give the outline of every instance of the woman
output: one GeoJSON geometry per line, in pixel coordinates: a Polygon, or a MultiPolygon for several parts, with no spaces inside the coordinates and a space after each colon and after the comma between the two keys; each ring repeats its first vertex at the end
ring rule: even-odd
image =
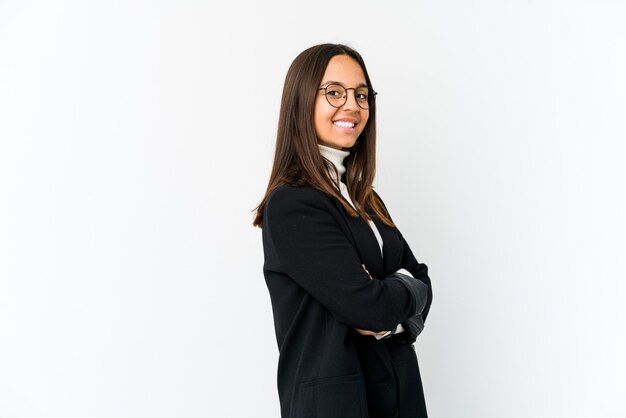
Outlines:
{"type": "Polygon", "coordinates": [[[427,416],[420,374],[413,343],[423,328],[432,300],[432,293],[426,265],[418,262],[372,186],[375,173],[375,94],[362,57],[346,45],[322,44],[303,51],[293,62],[286,77],[280,111],[275,158],[266,194],[257,208],[253,225],[261,227],[265,258],[263,271],[270,294],[279,351],[278,389],[282,418],[414,418],[427,416]]]}

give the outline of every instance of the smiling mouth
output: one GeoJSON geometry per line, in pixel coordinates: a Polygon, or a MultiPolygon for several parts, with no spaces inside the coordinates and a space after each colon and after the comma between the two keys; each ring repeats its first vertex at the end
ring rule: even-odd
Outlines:
{"type": "Polygon", "coordinates": [[[355,123],[342,121],[336,121],[332,123],[336,126],[344,128],[353,128],[355,127],[355,123]]]}

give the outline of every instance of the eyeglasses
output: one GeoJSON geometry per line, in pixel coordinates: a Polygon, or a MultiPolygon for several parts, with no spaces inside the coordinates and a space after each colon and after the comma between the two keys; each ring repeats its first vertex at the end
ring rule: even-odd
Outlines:
{"type": "Polygon", "coordinates": [[[353,90],[357,104],[357,105],[363,109],[371,109],[375,103],[375,98],[378,93],[371,89],[365,86],[354,88],[346,88],[339,84],[329,84],[328,86],[319,88],[318,90],[324,90],[326,99],[330,105],[336,108],[342,107],[347,102],[347,90],[353,90]]]}

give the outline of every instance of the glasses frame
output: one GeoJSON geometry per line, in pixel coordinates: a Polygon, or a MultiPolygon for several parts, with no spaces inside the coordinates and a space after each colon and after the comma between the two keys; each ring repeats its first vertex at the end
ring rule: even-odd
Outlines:
{"type": "Polygon", "coordinates": [[[367,110],[372,109],[375,105],[377,92],[367,86],[360,86],[355,88],[347,88],[339,83],[331,83],[326,86],[318,88],[318,91],[324,90],[324,95],[327,101],[332,107],[336,108],[340,108],[347,103],[348,95],[348,90],[353,90],[354,92],[355,100],[358,106],[362,109],[367,110]],[[333,105],[328,98],[326,89],[332,85],[337,85],[341,87],[345,90],[346,94],[345,94],[343,103],[339,106],[333,105]],[[372,97],[372,99],[368,98],[368,107],[366,108],[362,107],[358,100],[356,98],[356,90],[363,87],[365,87],[368,89],[369,93],[372,97]],[[369,104],[371,99],[371,105],[369,104]]]}

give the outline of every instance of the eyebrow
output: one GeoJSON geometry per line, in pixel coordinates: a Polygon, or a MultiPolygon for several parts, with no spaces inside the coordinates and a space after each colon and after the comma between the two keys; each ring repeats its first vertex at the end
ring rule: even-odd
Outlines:
{"type": "MultiPolygon", "coordinates": [[[[327,82],[322,84],[322,86],[326,86],[332,84],[336,84],[340,85],[345,88],[345,87],[342,82],[336,81],[327,81],[327,82]]],[[[360,84],[355,87],[355,88],[364,87],[368,87],[366,83],[360,83],[360,84]]]]}

